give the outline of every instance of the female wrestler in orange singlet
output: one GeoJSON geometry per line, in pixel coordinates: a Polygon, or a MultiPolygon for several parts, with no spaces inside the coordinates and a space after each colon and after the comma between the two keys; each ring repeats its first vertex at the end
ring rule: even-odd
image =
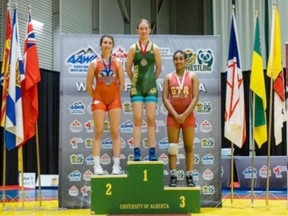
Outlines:
{"type": "Polygon", "coordinates": [[[173,60],[176,71],[170,73],[164,78],[163,89],[163,95],[162,99],[165,107],[168,111],[167,120],[167,129],[169,145],[168,151],[169,155],[170,181],[169,187],[176,187],[177,181],[177,175],[176,166],[178,151],[178,146],[180,129],[182,129],[185,153],[186,169],[186,178],[187,186],[194,187],[195,185],[193,181],[193,159],[194,161],[193,145],[195,129],[195,120],[194,109],[198,102],[199,96],[199,81],[197,75],[193,72],[185,69],[186,63],[186,57],[184,52],[178,49],[173,56],[173,60]]]}
{"type": "Polygon", "coordinates": [[[100,46],[102,53],[98,58],[89,65],[86,82],[86,87],[88,94],[93,98],[91,109],[93,111],[94,131],[93,147],[92,148],[94,160],[94,174],[99,175],[104,174],[103,169],[100,162],[101,144],[104,127],[104,123],[107,111],[109,116],[111,137],[113,144],[113,159],[114,163],[113,165],[112,174],[119,175],[121,170],[120,165],[120,153],[121,149],[119,128],[121,115],[121,99],[120,95],[124,88],[124,75],[122,63],[117,59],[112,56],[112,50],[114,46],[114,38],[110,35],[103,35],[100,40],[100,46]]]}

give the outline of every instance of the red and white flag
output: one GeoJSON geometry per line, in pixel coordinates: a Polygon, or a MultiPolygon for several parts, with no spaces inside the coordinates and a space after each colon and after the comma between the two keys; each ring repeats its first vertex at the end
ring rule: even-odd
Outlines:
{"type": "Polygon", "coordinates": [[[36,134],[36,124],[38,117],[38,90],[37,83],[41,80],[40,73],[37,48],[35,34],[32,23],[31,12],[29,11],[27,27],[27,33],[24,46],[24,55],[23,59],[24,63],[25,78],[22,84],[22,94],[23,112],[24,134],[24,140],[22,144],[26,142],[36,134]]]}
{"type": "Polygon", "coordinates": [[[225,116],[224,135],[225,137],[240,148],[242,147],[246,139],[246,121],[245,110],[244,95],[243,78],[241,66],[240,61],[240,55],[238,41],[238,37],[236,21],[234,11],[232,13],[230,38],[228,60],[226,72],[226,96],[225,111],[224,118],[225,116]]]}

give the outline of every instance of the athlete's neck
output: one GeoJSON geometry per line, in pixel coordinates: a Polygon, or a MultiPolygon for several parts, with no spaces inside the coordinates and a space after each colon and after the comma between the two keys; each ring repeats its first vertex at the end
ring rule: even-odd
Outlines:
{"type": "Polygon", "coordinates": [[[180,70],[176,70],[176,73],[178,77],[183,77],[185,70],[186,69],[182,69],[180,70]]]}
{"type": "Polygon", "coordinates": [[[149,44],[149,39],[139,39],[139,42],[140,46],[146,46],[147,44],[148,42],[149,44]]]}
{"type": "Polygon", "coordinates": [[[104,61],[108,63],[111,55],[111,53],[102,53],[101,56],[104,61]]]}

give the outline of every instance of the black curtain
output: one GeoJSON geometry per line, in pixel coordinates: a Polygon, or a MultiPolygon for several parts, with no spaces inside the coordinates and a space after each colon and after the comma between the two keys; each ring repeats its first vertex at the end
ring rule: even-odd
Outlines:
{"type": "MultiPolygon", "coordinates": [[[[245,156],[249,156],[249,145],[250,135],[249,133],[251,125],[250,126],[249,120],[250,118],[249,107],[253,107],[252,106],[249,101],[249,94],[251,94],[249,86],[250,84],[250,75],[251,71],[243,71],[244,87],[245,100],[246,122],[246,130],[247,138],[241,149],[234,144],[234,155],[245,156]]],[[[271,140],[271,144],[270,148],[271,156],[283,156],[287,155],[287,144],[286,146],[287,141],[286,139],[287,135],[286,133],[287,123],[288,122],[284,123],[284,127],[282,129],[282,143],[276,146],[275,144],[273,122],[273,118],[272,116],[271,140]]],[[[221,108],[222,112],[221,115],[221,119],[224,119],[224,113],[226,96],[226,73],[221,73],[221,108]]],[[[267,123],[268,131],[270,126],[269,123],[269,104],[271,100],[270,95],[270,83],[271,79],[265,75],[266,94],[267,98],[267,123]]],[[[256,143],[254,143],[255,149],[255,154],[258,156],[263,156],[267,155],[268,147],[268,141],[262,145],[260,149],[258,147],[256,143]]],[[[221,133],[222,137],[222,148],[231,148],[231,142],[224,137],[224,120],[221,123],[221,127],[223,132],[221,133]]],[[[266,69],[263,73],[266,74],[266,69]]],[[[284,73],[285,75],[285,68],[284,73]]]]}
{"type": "MultiPolygon", "coordinates": [[[[38,134],[40,158],[40,168],[41,174],[58,174],[58,163],[59,141],[59,115],[60,83],[60,73],[58,72],[42,69],[40,70],[41,76],[41,81],[38,85],[39,108],[38,127],[38,134]]],[[[37,165],[36,142],[36,136],[23,145],[23,158],[24,172],[35,172],[37,175],[37,165]]],[[[6,185],[13,185],[18,184],[18,157],[17,148],[10,151],[6,151],[6,185]]],[[[1,155],[0,164],[1,169],[0,178],[0,185],[2,185],[3,155],[3,129],[1,126],[0,133],[1,137],[0,150],[1,155]]],[[[1,101],[2,99],[2,87],[1,89],[1,101]]]]}

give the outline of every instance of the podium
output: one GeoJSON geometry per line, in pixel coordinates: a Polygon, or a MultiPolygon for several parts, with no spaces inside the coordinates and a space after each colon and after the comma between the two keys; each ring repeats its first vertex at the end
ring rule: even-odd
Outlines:
{"type": "Polygon", "coordinates": [[[163,161],[139,161],[141,162],[127,161],[127,174],[123,175],[93,175],[91,178],[91,214],[145,214],[198,213],[200,212],[200,187],[168,187],[164,186],[163,169],[163,161]]]}

